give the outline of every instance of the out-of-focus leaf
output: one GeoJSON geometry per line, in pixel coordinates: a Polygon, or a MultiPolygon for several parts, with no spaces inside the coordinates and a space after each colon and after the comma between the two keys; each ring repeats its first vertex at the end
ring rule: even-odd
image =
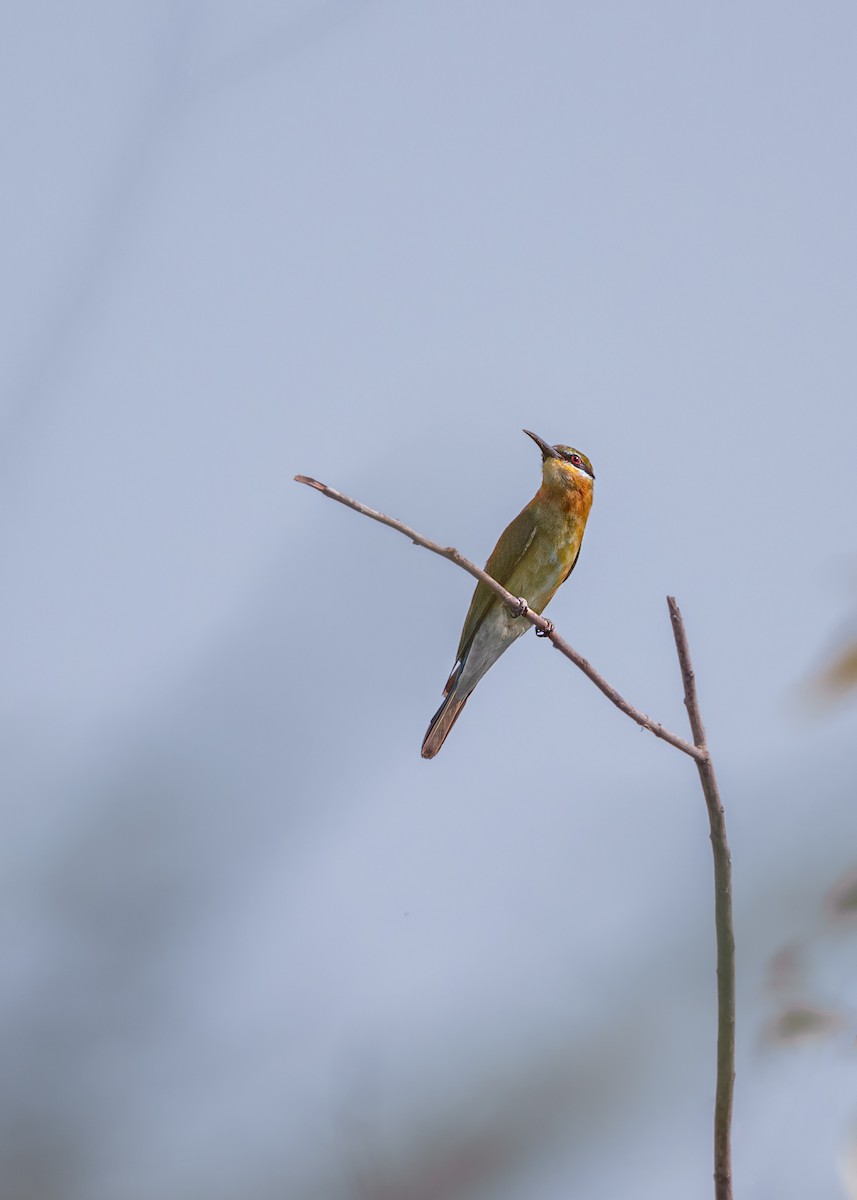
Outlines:
{"type": "Polygon", "coordinates": [[[816,682],[820,692],[831,698],[842,695],[857,688],[857,641],[847,647],[818,677],[816,682]]]}
{"type": "Polygon", "coordinates": [[[773,1019],[768,1028],[767,1035],[768,1040],[776,1043],[783,1044],[820,1039],[829,1035],[841,1026],[842,1019],[838,1014],[806,1005],[794,1005],[785,1009],[773,1019]]]}
{"type": "Polygon", "coordinates": [[[767,986],[770,991],[776,993],[782,992],[792,988],[804,978],[804,966],[801,948],[796,942],[790,942],[782,946],[772,957],[768,966],[767,979],[767,986]]]}
{"type": "Polygon", "coordinates": [[[830,898],[830,908],[834,918],[840,918],[854,919],[857,915],[857,870],[853,870],[840,880],[833,889],[830,898]]]}

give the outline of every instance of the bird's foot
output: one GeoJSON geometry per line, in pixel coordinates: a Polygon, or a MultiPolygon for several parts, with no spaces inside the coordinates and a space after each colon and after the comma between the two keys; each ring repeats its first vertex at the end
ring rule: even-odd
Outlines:
{"type": "Polygon", "coordinates": [[[546,628],[542,629],[538,627],[535,628],[536,636],[545,638],[551,636],[555,630],[554,624],[550,621],[546,621],[546,628]]]}
{"type": "Polygon", "coordinates": [[[517,606],[511,610],[512,616],[515,617],[522,617],[526,615],[529,609],[529,607],[526,599],[521,596],[518,600],[517,606]]]}

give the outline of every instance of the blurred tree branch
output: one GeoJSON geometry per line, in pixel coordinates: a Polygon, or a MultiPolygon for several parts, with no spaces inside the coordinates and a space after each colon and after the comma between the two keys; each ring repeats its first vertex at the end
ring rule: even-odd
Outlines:
{"type": "Polygon", "coordinates": [[[726,833],[725,816],[701,717],[686,631],[675,597],[666,597],[684,686],[684,696],[693,738],[692,745],[634,707],[594,669],[592,665],[558,635],[552,623],[527,607],[525,598],[516,597],[453,547],[442,547],[404,524],[308,476],[296,475],[295,480],[312,488],[366,516],[400,532],[417,545],[451,561],[495,592],[508,607],[526,619],[600,689],[614,705],[639,725],[695,760],[708,812],[714,865],[718,1019],[717,1066],[714,1120],[714,1166],[715,1200],[732,1200],[731,1125],[735,1069],[735,954],[732,908],[731,860],[726,833]]]}

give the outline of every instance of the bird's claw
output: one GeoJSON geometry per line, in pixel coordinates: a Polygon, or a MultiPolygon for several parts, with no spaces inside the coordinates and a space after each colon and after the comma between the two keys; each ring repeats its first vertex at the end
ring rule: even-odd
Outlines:
{"type": "Polygon", "coordinates": [[[529,607],[527,601],[524,597],[520,597],[515,608],[511,610],[513,617],[522,617],[526,615],[529,607]]]}
{"type": "Polygon", "coordinates": [[[549,621],[546,621],[546,628],[542,629],[538,627],[535,628],[536,636],[539,637],[550,637],[554,632],[555,628],[553,623],[549,621]]]}

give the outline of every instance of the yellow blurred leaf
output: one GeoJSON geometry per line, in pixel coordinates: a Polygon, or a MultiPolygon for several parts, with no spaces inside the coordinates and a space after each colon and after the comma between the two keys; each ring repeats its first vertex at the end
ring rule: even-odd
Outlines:
{"type": "Polygon", "coordinates": [[[809,1006],[795,1005],[783,1010],[769,1025],[767,1035],[770,1040],[779,1043],[793,1043],[797,1041],[817,1040],[829,1035],[841,1026],[842,1018],[837,1014],[809,1006]]]}
{"type": "Polygon", "coordinates": [[[841,695],[857,687],[857,642],[850,646],[822,672],[817,681],[821,690],[831,695],[841,695]]]}

